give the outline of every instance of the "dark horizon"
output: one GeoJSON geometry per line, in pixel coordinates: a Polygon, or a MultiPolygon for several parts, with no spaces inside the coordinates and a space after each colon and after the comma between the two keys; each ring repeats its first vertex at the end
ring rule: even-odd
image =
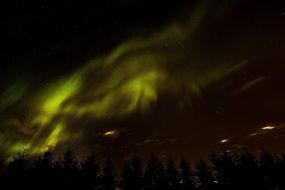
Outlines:
{"type": "Polygon", "coordinates": [[[135,153],[119,167],[110,158],[100,162],[94,153],[89,154],[84,160],[80,161],[76,158],[76,154],[71,150],[65,151],[60,159],[55,159],[52,151],[48,151],[39,156],[35,159],[31,159],[25,149],[14,156],[13,160],[7,163],[0,162],[0,186],[12,189],[65,189],[72,190],[78,189],[87,190],[89,189],[104,190],[200,190],[257,189],[264,190],[285,188],[284,176],[285,172],[285,153],[279,154],[271,154],[262,149],[258,156],[247,151],[237,154],[223,150],[219,153],[211,152],[207,160],[199,158],[193,164],[187,160],[182,155],[177,163],[170,159],[162,160],[156,157],[155,153],[151,153],[146,161],[143,161],[139,155],[135,153]]]}

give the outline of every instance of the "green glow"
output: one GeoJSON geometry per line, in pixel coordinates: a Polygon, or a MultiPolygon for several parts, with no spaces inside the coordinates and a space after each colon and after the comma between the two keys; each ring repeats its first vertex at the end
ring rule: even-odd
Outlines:
{"type": "Polygon", "coordinates": [[[152,72],[144,73],[140,76],[136,77],[123,86],[123,90],[132,100],[129,105],[127,109],[129,110],[127,111],[133,111],[138,107],[142,109],[142,110],[146,110],[150,105],[150,103],[156,101],[157,99],[157,83],[159,78],[162,77],[159,75],[161,74],[154,71],[150,71],[152,72]]]}
{"type": "Polygon", "coordinates": [[[59,122],[58,125],[57,123],[51,133],[46,140],[44,146],[52,146],[56,145],[59,141],[60,139],[60,135],[63,130],[65,126],[63,122],[59,122]]]}
{"type": "Polygon", "coordinates": [[[8,151],[10,155],[13,155],[17,153],[21,152],[25,149],[29,149],[31,148],[31,144],[30,143],[18,142],[16,143],[15,143],[10,147],[8,151]]]}
{"type": "Polygon", "coordinates": [[[65,123],[63,122],[57,122],[59,123],[55,124],[52,130],[45,140],[43,144],[39,146],[32,150],[34,154],[41,153],[47,150],[51,147],[53,147],[57,145],[61,140],[64,140],[63,131],[64,133],[65,123]]]}
{"type": "Polygon", "coordinates": [[[69,107],[69,111],[74,113],[76,115],[81,115],[89,113],[93,115],[96,118],[100,118],[109,117],[110,115],[117,116],[121,116],[129,114],[138,109],[145,110],[149,107],[150,103],[156,101],[157,97],[157,84],[163,77],[162,73],[155,71],[149,71],[145,73],[142,73],[138,76],[131,78],[122,85],[107,94],[100,99],[89,102],[87,105],[80,105],[76,106],[74,105],[69,107]]]}
{"type": "Polygon", "coordinates": [[[39,125],[42,126],[47,125],[50,121],[50,116],[44,115],[38,115],[40,116],[36,116],[31,122],[31,124],[35,125],[39,125]]]}
{"type": "Polygon", "coordinates": [[[58,112],[61,105],[77,91],[80,87],[80,78],[72,76],[70,79],[64,79],[58,82],[48,90],[45,94],[45,99],[43,104],[42,107],[43,112],[47,114],[54,114],[58,112]]]}
{"type": "Polygon", "coordinates": [[[193,34],[203,20],[207,12],[207,4],[202,2],[192,14],[188,21],[170,23],[163,28],[152,33],[132,37],[120,44],[104,56],[94,58],[86,63],[79,69],[73,73],[50,83],[49,85],[35,93],[27,100],[24,98],[28,92],[28,86],[23,82],[16,83],[12,85],[1,95],[0,104],[0,110],[3,109],[16,102],[21,102],[21,106],[28,107],[30,112],[26,114],[26,118],[22,119],[20,126],[26,126],[34,131],[29,140],[20,143],[22,139],[9,139],[8,135],[3,134],[0,139],[0,145],[4,145],[8,147],[8,154],[12,154],[20,151],[25,147],[31,149],[31,154],[37,154],[45,151],[48,147],[57,145],[74,138],[81,138],[79,130],[71,134],[69,129],[74,124],[69,120],[80,120],[87,115],[93,118],[94,121],[112,118],[121,118],[126,117],[135,112],[147,112],[155,102],[159,100],[160,96],[167,94],[178,96],[177,103],[184,105],[187,103],[178,101],[184,100],[191,101],[191,96],[199,96],[203,88],[225,77],[238,69],[231,65],[226,67],[219,63],[219,65],[213,63],[213,67],[208,68],[198,67],[200,61],[191,57],[191,39],[193,34]]]}
{"type": "Polygon", "coordinates": [[[20,100],[21,100],[22,96],[23,97],[27,90],[27,85],[26,83],[22,81],[17,81],[19,82],[16,82],[10,86],[0,94],[0,110],[4,109],[16,102],[20,100]]]}

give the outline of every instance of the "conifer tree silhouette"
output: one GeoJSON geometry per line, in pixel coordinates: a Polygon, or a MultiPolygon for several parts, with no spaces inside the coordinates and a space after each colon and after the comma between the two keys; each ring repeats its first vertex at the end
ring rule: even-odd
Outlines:
{"type": "Polygon", "coordinates": [[[277,186],[281,189],[285,189],[285,176],[284,178],[285,174],[285,154],[283,153],[277,157],[276,160],[276,171],[275,175],[276,181],[277,186]]]}
{"type": "Polygon", "coordinates": [[[138,190],[142,190],[143,188],[143,172],[142,163],[140,159],[137,154],[135,154],[132,159],[125,164],[123,168],[122,175],[121,187],[125,190],[134,190],[134,189],[138,190]]]}
{"type": "Polygon", "coordinates": [[[275,174],[274,176],[275,170],[274,172],[275,165],[275,161],[274,157],[263,149],[262,149],[260,157],[260,168],[262,176],[264,180],[264,185],[263,185],[266,189],[275,188],[275,174]]]}
{"type": "Polygon", "coordinates": [[[100,183],[100,175],[101,170],[99,162],[98,162],[94,153],[93,153],[87,157],[85,161],[81,163],[82,173],[82,180],[83,186],[86,190],[90,190],[99,189],[100,183]]]}
{"type": "Polygon", "coordinates": [[[201,159],[200,159],[196,162],[195,167],[196,165],[196,174],[198,178],[199,182],[199,188],[203,190],[212,189],[216,189],[217,187],[215,185],[214,180],[214,176],[211,169],[205,161],[201,159]]]}
{"type": "Polygon", "coordinates": [[[124,190],[209,190],[224,190],[257,189],[266,190],[285,189],[285,154],[273,155],[263,150],[258,157],[246,151],[238,154],[231,154],[225,151],[219,154],[213,153],[210,156],[210,164],[201,159],[197,160],[195,166],[195,174],[192,170],[188,161],[181,157],[179,169],[175,167],[174,161],[170,160],[165,165],[151,153],[146,168],[142,168],[142,161],[136,153],[124,166],[120,178],[121,180],[118,186],[116,182],[113,166],[110,159],[104,163],[102,170],[99,163],[93,153],[89,156],[79,165],[73,151],[66,151],[63,158],[53,162],[52,152],[48,151],[39,156],[32,163],[32,158],[27,154],[27,150],[24,151],[15,155],[13,160],[4,165],[3,169],[0,173],[1,180],[0,189],[27,189],[36,190],[41,189],[46,190],[50,189],[71,190],[79,189],[86,190],[90,189],[95,190],[114,190],[120,188],[124,190]]]}
{"type": "Polygon", "coordinates": [[[7,180],[5,185],[9,185],[12,189],[17,189],[26,187],[28,179],[28,171],[29,167],[28,162],[28,156],[27,149],[23,149],[23,151],[18,153],[14,156],[12,161],[8,163],[8,167],[6,175],[7,179],[6,177],[7,180]]]}
{"type": "Polygon", "coordinates": [[[57,187],[59,189],[64,189],[64,182],[65,178],[64,180],[63,164],[61,159],[60,159],[53,161],[52,170],[52,175],[54,176],[53,178],[55,179],[54,183],[53,183],[55,187],[57,187]]]}
{"type": "Polygon", "coordinates": [[[121,188],[125,190],[132,190],[134,186],[133,184],[132,177],[132,171],[133,173],[131,166],[130,161],[129,161],[125,163],[123,167],[121,177],[122,175],[122,181],[120,183],[121,188]]]}
{"type": "Polygon", "coordinates": [[[80,177],[79,168],[78,162],[72,150],[67,150],[64,154],[64,156],[62,162],[62,167],[63,181],[64,189],[68,189],[70,190],[79,188],[80,177]]]}
{"type": "Polygon", "coordinates": [[[217,178],[222,188],[229,189],[233,189],[237,188],[238,183],[237,180],[237,165],[234,156],[226,151],[227,150],[223,150],[221,154],[219,154],[219,155],[212,152],[210,156],[210,160],[212,163],[217,173],[217,178]]]}
{"type": "Polygon", "coordinates": [[[103,167],[102,176],[102,190],[115,190],[116,186],[115,176],[114,172],[113,165],[110,159],[108,159],[105,163],[103,167]]]}
{"type": "Polygon", "coordinates": [[[31,185],[33,189],[42,189],[46,190],[54,188],[54,184],[55,180],[54,176],[52,172],[53,161],[52,160],[52,153],[51,151],[47,151],[45,152],[39,156],[37,160],[34,161],[32,166],[31,173],[31,177],[32,177],[34,182],[31,185]],[[47,179],[50,182],[48,183],[47,184],[47,179]]]}
{"type": "Polygon", "coordinates": [[[157,185],[158,167],[159,162],[153,153],[151,153],[149,159],[146,170],[143,177],[144,179],[144,189],[147,190],[155,190],[157,185]]]}
{"type": "Polygon", "coordinates": [[[239,188],[262,189],[262,181],[263,181],[258,165],[258,161],[255,156],[245,151],[245,152],[241,154],[237,160],[238,160],[238,164],[237,175],[238,173],[237,180],[238,184],[237,185],[239,188]]]}
{"type": "Polygon", "coordinates": [[[155,189],[158,190],[167,190],[168,186],[168,183],[166,175],[166,171],[162,162],[160,160],[158,163],[157,174],[155,184],[155,189]]]}
{"type": "Polygon", "coordinates": [[[184,190],[191,190],[195,188],[195,185],[194,174],[190,166],[189,162],[185,160],[184,156],[182,156],[180,160],[180,164],[179,168],[181,172],[181,189],[184,190]]]}
{"type": "Polygon", "coordinates": [[[175,165],[173,161],[174,160],[168,160],[167,165],[167,175],[168,185],[168,189],[175,190],[179,190],[180,188],[180,184],[181,180],[178,170],[175,165]]]}
{"type": "Polygon", "coordinates": [[[141,190],[143,186],[142,182],[143,184],[143,178],[142,180],[143,174],[142,162],[141,160],[137,154],[135,154],[132,159],[131,165],[133,172],[133,176],[132,176],[134,184],[134,187],[139,190],[140,188],[141,190]]]}

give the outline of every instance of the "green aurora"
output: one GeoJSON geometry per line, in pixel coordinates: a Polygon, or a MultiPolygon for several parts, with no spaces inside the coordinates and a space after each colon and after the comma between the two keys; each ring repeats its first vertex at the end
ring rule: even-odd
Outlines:
{"type": "MultiPolygon", "coordinates": [[[[105,55],[96,56],[73,73],[64,74],[59,78],[50,82],[43,88],[31,89],[32,81],[18,79],[1,94],[0,109],[3,113],[8,110],[20,110],[25,107],[30,112],[12,116],[3,114],[2,119],[5,130],[0,133],[0,146],[3,147],[8,157],[25,148],[30,149],[30,154],[35,155],[66,141],[83,138],[82,134],[85,129],[70,132],[69,128],[73,125],[71,120],[79,120],[87,116],[95,121],[113,118],[119,119],[127,117],[135,112],[145,113],[164,95],[184,95],[176,104],[191,107],[191,97],[199,96],[202,90],[208,86],[231,75],[247,62],[246,59],[233,59],[229,57],[223,57],[212,60],[211,66],[204,66],[195,54],[196,51],[191,42],[205,21],[210,10],[208,4],[202,3],[190,14],[188,21],[173,21],[163,28],[149,33],[132,36],[105,55]],[[177,69],[177,64],[182,65],[177,69]]],[[[218,11],[216,17],[222,14],[218,11]]]]}

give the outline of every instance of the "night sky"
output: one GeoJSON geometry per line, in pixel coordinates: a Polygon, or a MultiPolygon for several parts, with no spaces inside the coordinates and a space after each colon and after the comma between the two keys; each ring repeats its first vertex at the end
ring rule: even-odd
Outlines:
{"type": "Polygon", "coordinates": [[[51,148],[58,154],[72,147],[80,158],[93,151],[101,158],[111,157],[118,161],[127,159],[135,151],[145,157],[153,150],[160,158],[177,158],[182,154],[191,160],[208,155],[210,151],[223,149],[236,152],[246,149],[255,152],[263,148],[273,152],[285,151],[285,5],[281,1],[229,0],[215,1],[187,0],[142,0],[94,1],[90,3],[82,1],[62,0],[55,3],[43,1],[30,2],[18,0],[2,2],[0,7],[2,20],[0,86],[0,148],[7,158],[24,148],[28,148],[30,155],[36,155],[51,148]]]}

